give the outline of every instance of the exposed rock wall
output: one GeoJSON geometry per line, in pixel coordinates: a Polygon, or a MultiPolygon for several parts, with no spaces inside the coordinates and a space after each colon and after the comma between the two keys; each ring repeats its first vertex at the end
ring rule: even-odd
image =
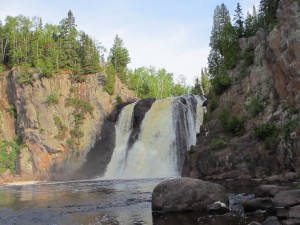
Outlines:
{"type": "Polygon", "coordinates": [[[255,36],[248,39],[240,39],[240,46],[243,51],[251,43],[255,46],[254,55],[254,62],[249,69],[249,74],[242,76],[242,61],[230,74],[233,82],[231,87],[218,98],[218,108],[211,113],[208,120],[203,126],[199,135],[197,145],[193,154],[188,154],[182,175],[200,178],[263,178],[271,175],[284,173],[290,171],[297,172],[300,176],[300,75],[300,2],[295,0],[281,0],[277,14],[279,24],[269,33],[261,29],[257,32],[255,36]],[[219,117],[221,111],[224,107],[229,107],[231,115],[238,115],[246,119],[245,126],[245,135],[234,137],[225,132],[221,125],[219,117]],[[281,132],[277,137],[281,139],[277,145],[266,148],[264,141],[260,141],[255,135],[254,127],[268,123],[274,123],[281,132]],[[250,115],[245,106],[255,98],[259,99],[264,109],[256,115],[250,115]],[[229,146],[217,147],[213,145],[215,141],[224,138],[230,138],[229,146]]]}
{"type": "Polygon", "coordinates": [[[0,94],[1,104],[0,114],[1,140],[11,140],[18,134],[23,140],[24,146],[21,150],[17,165],[17,173],[24,179],[49,179],[57,177],[57,170],[60,174],[67,174],[80,168],[85,161],[87,153],[101,137],[103,135],[101,128],[106,118],[112,111],[117,103],[117,96],[121,97],[123,101],[127,101],[133,98],[133,94],[118,79],[116,83],[116,93],[111,96],[103,89],[103,79],[106,74],[86,75],[86,82],[78,83],[72,82],[71,75],[65,74],[58,75],[53,78],[40,78],[35,74],[32,85],[17,84],[16,79],[18,69],[2,77],[0,94]],[[75,104],[66,104],[69,99],[75,99],[94,108],[91,113],[80,111],[75,104]],[[8,112],[9,105],[13,106],[16,112],[16,116],[14,119],[8,112]],[[49,100],[51,95],[54,96],[54,101],[49,100]],[[78,130],[75,123],[81,123],[78,130]],[[80,132],[78,136],[74,135],[75,132],[80,132]]]}

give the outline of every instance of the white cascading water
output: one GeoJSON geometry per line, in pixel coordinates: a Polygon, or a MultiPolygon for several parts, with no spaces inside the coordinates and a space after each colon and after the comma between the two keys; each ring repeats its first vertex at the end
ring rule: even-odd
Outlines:
{"type": "Polygon", "coordinates": [[[178,166],[182,167],[183,161],[178,163],[179,158],[182,157],[182,150],[187,151],[191,145],[196,145],[196,135],[199,131],[202,123],[204,110],[203,106],[203,100],[200,96],[187,95],[179,97],[173,97],[155,101],[143,119],[138,139],[135,142],[129,150],[128,147],[128,141],[132,127],[134,104],[127,105],[122,111],[116,125],[116,145],[110,162],[105,173],[104,178],[109,179],[121,179],[170,177],[180,176],[179,172],[182,168],[178,168],[178,166]]]}

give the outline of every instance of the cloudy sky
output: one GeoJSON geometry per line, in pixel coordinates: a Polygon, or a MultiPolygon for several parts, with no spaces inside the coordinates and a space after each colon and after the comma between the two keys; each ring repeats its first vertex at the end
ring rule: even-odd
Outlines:
{"type": "Polygon", "coordinates": [[[209,52],[209,39],[212,27],[213,13],[216,6],[225,3],[229,10],[232,18],[238,1],[243,6],[245,16],[247,11],[252,11],[252,5],[258,6],[259,0],[185,0],[85,0],[25,0],[0,0],[1,4],[0,11],[0,20],[5,21],[6,16],[16,16],[20,14],[30,17],[37,16],[41,17],[44,23],[58,24],[62,19],[67,17],[68,10],[72,10],[75,17],[78,30],[82,30],[89,34],[100,42],[109,51],[113,43],[114,38],[117,34],[124,40],[124,45],[129,51],[131,62],[129,67],[133,69],[138,67],[147,66],[154,66],[157,68],[166,68],[168,72],[172,72],[177,77],[182,74],[187,78],[187,82],[191,84],[196,76],[200,74],[201,68],[206,66],[209,52]]]}

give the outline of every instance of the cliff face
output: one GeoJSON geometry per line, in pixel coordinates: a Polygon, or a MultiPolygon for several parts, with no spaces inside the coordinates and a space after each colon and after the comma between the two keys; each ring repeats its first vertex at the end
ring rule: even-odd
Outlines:
{"type": "MultiPolygon", "coordinates": [[[[194,152],[188,153],[183,173],[184,176],[215,178],[261,178],[290,171],[300,173],[300,64],[300,2],[295,0],[281,0],[277,14],[279,23],[269,34],[262,29],[257,32],[255,36],[248,39],[240,39],[240,46],[243,51],[253,43],[254,49],[254,63],[248,68],[248,73],[244,74],[243,61],[230,73],[233,82],[230,88],[218,98],[218,107],[210,113],[209,118],[202,128],[198,138],[198,142],[194,152]],[[245,133],[241,136],[228,135],[221,125],[220,116],[224,108],[229,108],[229,114],[238,116],[245,119],[245,133]],[[269,138],[270,130],[259,138],[254,129],[266,124],[272,124],[272,129],[276,130],[276,134],[269,138]],[[219,144],[221,139],[223,143],[219,144]],[[255,111],[251,110],[251,106],[255,111]]],[[[209,102],[209,107],[213,102],[209,102]]]]}
{"type": "MultiPolygon", "coordinates": [[[[85,82],[79,83],[73,83],[71,75],[65,74],[59,75],[53,78],[39,78],[35,74],[33,83],[30,85],[19,84],[16,82],[19,71],[15,70],[7,74],[3,74],[0,85],[0,97],[1,101],[0,116],[0,140],[12,141],[18,135],[22,140],[22,144],[17,162],[16,174],[21,176],[21,179],[50,179],[50,176],[55,176],[57,172],[62,173],[66,173],[77,170],[84,164],[88,152],[101,137],[101,128],[107,117],[112,111],[116,105],[119,97],[124,101],[128,101],[133,98],[133,95],[118,79],[116,83],[116,93],[111,96],[103,89],[103,81],[105,74],[87,75],[85,82]]],[[[5,180],[10,180],[9,175],[5,180]]]]}

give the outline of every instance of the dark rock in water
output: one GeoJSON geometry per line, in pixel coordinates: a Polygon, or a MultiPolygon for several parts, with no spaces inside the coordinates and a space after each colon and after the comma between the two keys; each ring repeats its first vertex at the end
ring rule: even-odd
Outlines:
{"type": "Polygon", "coordinates": [[[275,195],[274,200],[273,200],[276,207],[290,207],[298,205],[300,205],[300,190],[292,190],[288,191],[282,191],[275,195]]]}
{"type": "Polygon", "coordinates": [[[261,223],[254,221],[249,224],[247,225],[261,225],[261,223]]]}
{"type": "Polygon", "coordinates": [[[286,182],[289,180],[286,178],[281,174],[279,175],[274,175],[267,178],[266,181],[271,183],[278,182],[286,182]]]}
{"type": "Polygon", "coordinates": [[[158,184],[154,189],[152,195],[152,211],[170,212],[191,211],[207,211],[207,206],[219,201],[227,206],[229,201],[224,187],[218,184],[212,183],[206,181],[183,177],[167,180],[166,180],[158,184]]]}
{"type": "Polygon", "coordinates": [[[294,172],[288,172],[284,174],[284,177],[288,180],[292,182],[296,180],[298,177],[296,173],[294,172]]]}
{"type": "Polygon", "coordinates": [[[273,216],[271,217],[269,217],[265,220],[267,221],[265,221],[260,225],[280,225],[282,224],[278,221],[277,217],[273,216]]]}
{"type": "Polygon", "coordinates": [[[283,208],[277,208],[276,215],[277,217],[281,219],[288,218],[289,216],[289,209],[283,208]]]}
{"type": "Polygon", "coordinates": [[[256,197],[273,197],[278,193],[281,191],[291,190],[291,187],[287,186],[269,185],[260,185],[255,189],[254,193],[256,197]]]}
{"type": "Polygon", "coordinates": [[[255,211],[259,209],[266,210],[269,212],[274,212],[275,208],[274,207],[273,201],[269,198],[255,198],[257,199],[247,200],[242,203],[244,208],[244,211],[247,212],[251,212],[255,211]]]}
{"type": "Polygon", "coordinates": [[[144,118],[146,113],[148,112],[152,105],[156,100],[155,98],[146,98],[148,99],[143,99],[137,102],[135,106],[134,105],[133,118],[133,124],[132,131],[129,138],[128,145],[128,150],[132,146],[137,139],[140,131],[140,127],[142,122],[144,118]]]}
{"type": "Polygon", "coordinates": [[[207,206],[207,210],[209,213],[221,215],[222,214],[224,214],[230,211],[231,210],[227,207],[226,206],[224,203],[218,202],[216,202],[207,206]]]}
{"type": "Polygon", "coordinates": [[[289,219],[281,221],[281,224],[284,225],[299,225],[300,223],[300,219],[289,219]]]}
{"type": "Polygon", "coordinates": [[[292,207],[289,209],[289,217],[292,218],[299,218],[300,220],[300,205],[292,207]]]}

